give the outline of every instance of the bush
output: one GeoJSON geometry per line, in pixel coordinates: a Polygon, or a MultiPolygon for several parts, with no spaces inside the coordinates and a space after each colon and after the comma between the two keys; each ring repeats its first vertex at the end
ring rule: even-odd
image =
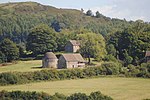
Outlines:
{"type": "Polygon", "coordinates": [[[51,96],[46,94],[47,93],[42,93],[32,92],[26,91],[28,92],[20,91],[15,91],[9,92],[5,91],[1,91],[0,94],[0,99],[3,100],[38,100],[47,99],[51,99],[51,96]]]}
{"type": "Polygon", "coordinates": [[[147,68],[148,72],[150,72],[150,63],[145,63],[141,64],[141,67],[143,67],[147,68]]]}
{"type": "Polygon", "coordinates": [[[13,73],[3,73],[1,74],[0,75],[0,81],[1,85],[10,84],[18,84],[16,83],[20,80],[18,80],[18,76],[13,73]]]}
{"type": "Polygon", "coordinates": [[[104,61],[110,61],[117,62],[118,61],[114,56],[110,55],[106,55],[104,59],[104,61]]]}
{"type": "Polygon", "coordinates": [[[88,100],[88,96],[84,93],[76,93],[74,94],[73,94],[66,99],[68,100],[88,100]]]}
{"type": "Polygon", "coordinates": [[[117,63],[111,62],[108,62],[104,63],[101,65],[103,72],[104,75],[116,75],[120,73],[120,67],[117,63]]]}
{"type": "Polygon", "coordinates": [[[127,66],[128,70],[128,73],[126,73],[130,76],[132,76],[136,77],[139,72],[139,68],[138,70],[137,66],[131,65],[131,64],[127,66]]]}
{"type": "Polygon", "coordinates": [[[89,100],[113,100],[111,97],[104,95],[99,91],[95,92],[92,92],[89,97],[89,100]]]}
{"type": "Polygon", "coordinates": [[[75,93],[69,96],[68,97],[62,94],[56,93],[53,95],[48,95],[48,94],[43,92],[39,93],[34,91],[32,92],[26,91],[28,92],[20,91],[16,91],[8,92],[3,90],[3,91],[0,92],[0,100],[113,100],[112,98],[102,94],[98,91],[99,92],[94,92],[89,95],[91,96],[89,96],[84,93],[75,93]]]}
{"type": "Polygon", "coordinates": [[[66,100],[67,97],[65,95],[57,93],[56,93],[52,96],[52,100],[66,100]]]}

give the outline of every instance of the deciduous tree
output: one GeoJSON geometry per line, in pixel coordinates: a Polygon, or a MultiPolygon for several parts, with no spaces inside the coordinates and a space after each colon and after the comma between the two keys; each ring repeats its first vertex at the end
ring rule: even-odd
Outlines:
{"type": "Polygon", "coordinates": [[[88,63],[89,62],[90,64],[90,58],[93,57],[97,60],[102,60],[102,58],[104,58],[105,53],[106,55],[105,42],[103,36],[99,34],[91,33],[87,33],[85,34],[81,34],[80,33],[79,38],[81,42],[80,53],[89,59],[88,63]]]}
{"type": "Polygon", "coordinates": [[[27,50],[28,50],[32,51],[34,55],[40,54],[44,53],[48,51],[52,51],[56,50],[57,47],[55,35],[54,31],[50,28],[48,27],[50,26],[43,24],[39,24],[41,25],[36,26],[33,28],[28,36],[27,43],[27,50]]]}
{"type": "Polygon", "coordinates": [[[12,42],[14,41],[10,41],[12,40],[5,38],[7,39],[2,40],[2,41],[0,45],[0,50],[5,56],[7,61],[10,61],[8,62],[15,60],[19,58],[19,50],[16,45],[16,44],[12,42]]]}

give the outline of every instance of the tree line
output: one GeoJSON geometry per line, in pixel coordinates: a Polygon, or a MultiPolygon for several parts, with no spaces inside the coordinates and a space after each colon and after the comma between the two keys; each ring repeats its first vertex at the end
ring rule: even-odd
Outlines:
{"type": "Polygon", "coordinates": [[[119,60],[123,61],[125,67],[126,66],[130,64],[138,65],[144,62],[143,57],[144,59],[145,53],[146,51],[150,50],[150,26],[146,24],[140,22],[136,22],[135,26],[129,27],[127,28],[122,31],[118,31],[112,34],[110,34],[106,36],[105,37],[100,34],[92,33],[94,32],[84,29],[75,31],[63,30],[61,32],[57,32],[46,24],[41,24],[37,25],[31,29],[29,34],[27,37],[27,41],[25,45],[19,44],[14,43],[14,42],[7,38],[2,39],[1,44],[0,42],[1,49],[0,47],[1,62],[4,62],[5,60],[10,61],[17,59],[20,57],[27,56],[24,51],[31,52],[34,57],[40,54],[44,54],[45,52],[50,51],[57,52],[64,51],[65,45],[70,39],[78,40],[81,42],[81,46],[79,51],[85,58],[89,58],[89,63],[91,57],[97,59],[95,60],[99,61],[103,60],[106,56],[112,56],[119,60]]]}

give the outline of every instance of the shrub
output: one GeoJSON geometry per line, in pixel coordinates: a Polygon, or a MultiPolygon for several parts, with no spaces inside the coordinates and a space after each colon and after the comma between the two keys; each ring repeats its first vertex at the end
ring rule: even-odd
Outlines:
{"type": "Polygon", "coordinates": [[[66,100],[66,96],[62,94],[56,93],[52,96],[52,100],[66,100]]]}
{"type": "Polygon", "coordinates": [[[1,74],[0,75],[0,83],[1,85],[10,84],[17,84],[18,80],[19,82],[17,75],[16,75],[13,73],[3,73],[1,74]]]}
{"type": "Polygon", "coordinates": [[[68,100],[88,100],[88,96],[84,93],[76,93],[74,94],[73,94],[66,99],[68,100]]]}
{"type": "Polygon", "coordinates": [[[118,60],[112,55],[106,55],[104,59],[104,61],[110,61],[117,62],[118,60]]]}
{"type": "Polygon", "coordinates": [[[115,75],[119,74],[120,68],[117,63],[111,62],[108,62],[104,63],[101,65],[103,72],[104,75],[115,75]]]}
{"type": "Polygon", "coordinates": [[[89,97],[89,100],[113,100],[111,97],[104,95],[99,91],[95,92],[92,92],[89,97]]]}
{"type": "Polygon", "coordinates": [[[137,76],[138,72],[139,74],[139,68],[138,70],[137,66],[131,65],[131,64],[127,66],[128,70],[128,73],[126,73],[130,76],[135,76],[133,77],[137,76]]]}
{"type": "Polygon", "coordinates": [[[43,92],[39,93],[34,91],[32,92],[26,91],[28,92],[20,91],[15,91],[9,92],[2,90],[4,91],[0,91],[0,100],[114,100],[111,97],[101,94],[101,92],[97,91],[99,92],[93,92],[89,95],[91,96],[89,96],[84,93],[75,93],[69,96],[68,97],[62,94],[56,93],[53,95],[48,95],[48,94],[43,92]]]}

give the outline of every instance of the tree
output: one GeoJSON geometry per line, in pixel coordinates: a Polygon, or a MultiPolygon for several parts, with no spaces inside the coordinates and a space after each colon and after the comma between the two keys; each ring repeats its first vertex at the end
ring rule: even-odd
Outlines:
{"type": "Polygon", "coordinates": [[[47,26],[49,25],[41,24],[36,26],[31,30],[31,31],[28,36],[27,43],[27,50],[28,50],[32,51],[34,55],[40,54],[44,53],[48,51],[52,51],[56,50],[57,46],[56,42],[55,42],[56,40],[54,31],[47,26]]]}
{"type": "Polygon", "coordinates": [[[79,50],[82,55],[87,58],[88,58],[88,61],[90,65],[90,58],[93,57],[97,60],[102,60],[102,58],[104,58],[105,53],[106,55],[105,42],[103,36],[99,34],[92,33],[89,33],[85,34],[80,34],[79,37],[80,42],[81,40],[81,45],[80,50],[79,50]]]}
{"type": "Polygon", "coordinates": [[[58,52],[63,51],[65,50],[65,46],[67,42],[71,39],[72,39],[76,38],[76,34],[71,32],[67,30],[62,30],[62,31],[58,33],[57,31],[56,35],[56,39],[57,47],[57,51],[60,51],[58,52]]]}
{"type": "Polygon", "coordinates": [[[99,13],[99,11],[96,12],[96,17],[99,18],[103,15],[99,13]]]}
{"type": "Polygon", "coordinates": [[[88,10],[86,13],[87,16],[92,16],[93,14],[91,10],[88,10]]]}
{"type": "MultiPolygon", "coordinates": [[[[144,54],[146,50],[148,50],[149,47],[150,49],[150,44],[149,46],[150,40],[150,36],[148,30],[150,30],[150,28],[145,25],[144,25],[141,23],[137,23],[133,26],[128,28],[123,30],[124,31],[119,31],[113,34],[112,33],[109,39],[106,40],[108,40],[108,44],[111,45],[111,44],[114,45],[115,48],[117,52],[117,56],[115,57],[117,57],[121,60],[125,62],[125,66],[127,63],[127,65],[131,63],[132,64],[136,65],[138,64],[140,60],[144,58],[144,54]],[[146,27],[148,28],[145,28],[146,27]],[[148,32],[145,32],[146,31],[148,32]]],[[[109,52],[112,50],[108,50],[109,52]]]]}
{"type": "Polygon", "coordinates": [[[0,63],[1,63],[5,62],[6,58],[5,60],[5,56],[0,50],[0,63]]]}
{"type": "Polygon", "coordinates": [[[2,40],[1,44],[0,45],[1,49],[0,47],[0,51],[5,55],[7,61],[10,62],[19,58],[19,50],[16,45],[16,44],[12,42],[14,41],[10,41],[12,40],[5,38],[7,39],[2,40]]]}
{"type": "Polygon", "coordinates": [[[128,55],[127,51],[125,50],[126,51],[122,54],[124,54],[124,58],[125,66],[126,66],[132,63],[133,59],[132,57],[128,55]]]}
{"type": "Polygon", "coordinates": [[[106,46],[107,53],[115,57],[116,57],[117,53],[117,52],[113,44],[110,44],[106,46]]]}
{"type": "Polygon", "coordinates": [[[20,57],[25,57],[26,53],[25,54],[26,49],[24,45],[25,44],[18,44],[17,46],[19,50],[19,57],[22,58],[20,57]]]}
{"type": "Polygon", "coordinates": [[[59,22],[58,21],[54,21],[53,23],[52,21],[51,27],[57,32],[61,32],[61,27],[59,22]]]}

